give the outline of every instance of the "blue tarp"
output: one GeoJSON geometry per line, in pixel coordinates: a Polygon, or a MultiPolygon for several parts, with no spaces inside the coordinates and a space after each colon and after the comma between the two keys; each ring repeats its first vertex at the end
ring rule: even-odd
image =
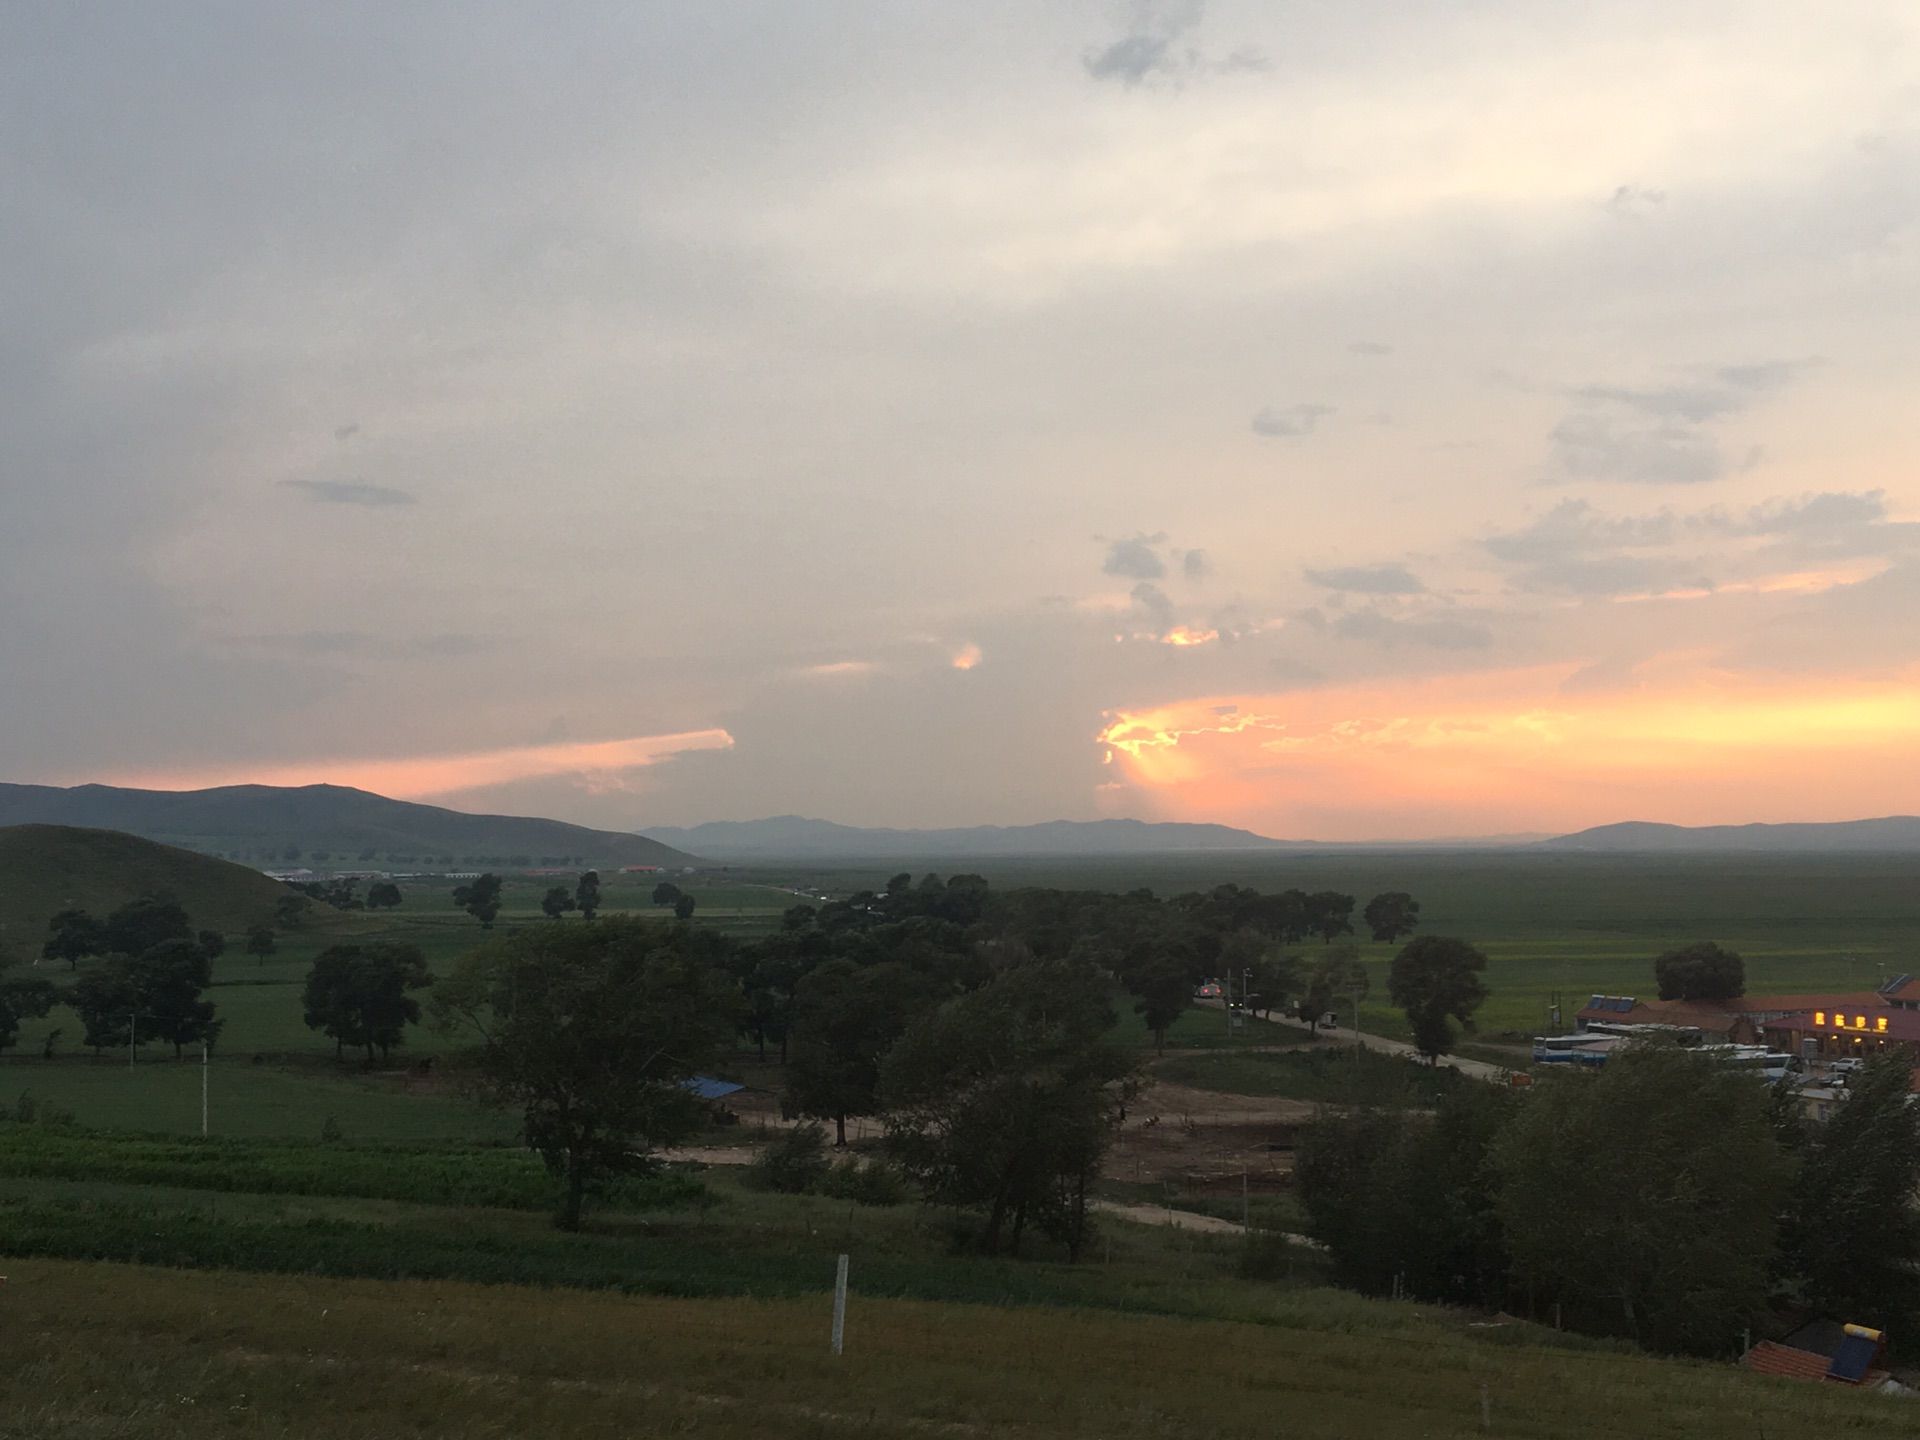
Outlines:
{"type": "Polygon", "coordinates": [[[715,1100],[727,1097],[744,1089],[743,1085],[708,1076],[697,1075],[683,1082],[683,1086],[702,1099],[715,1100]]]}

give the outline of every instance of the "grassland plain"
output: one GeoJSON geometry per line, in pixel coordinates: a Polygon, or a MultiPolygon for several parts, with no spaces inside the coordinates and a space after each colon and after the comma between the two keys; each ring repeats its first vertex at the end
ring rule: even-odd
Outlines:
{"type": "Polygon", "coordinates": [[[830,1357],[821,1297],[681,1300],[522,1287],[165,1271],[112,1264],[14,1260],[5,1291],[9,1362],[0,1373],[0,1434],[42,1440],[184,1440],[226,1435],[369,1440],[388,1437],[683,1434],[713,1438],[956,1435],[1116,1440],[1132,1437],[1482,1437],[1484,1395],[1495,1435],[1548,1438],[1605,1429],[1645,1440],[1750,1440],[1762,1414],[1769,1434],[1911,1435],[1905,1407],[1830,1387],[1761,1380],[1729,1367],[1663,1361],[1555,1339],[1519,1326],[1476,1330],[1463,1316],[1314,1289],[1270,1291],[1259,1323],[887,1300],[862,1294],[857,1269],[844,1357],[830,1357]]]}

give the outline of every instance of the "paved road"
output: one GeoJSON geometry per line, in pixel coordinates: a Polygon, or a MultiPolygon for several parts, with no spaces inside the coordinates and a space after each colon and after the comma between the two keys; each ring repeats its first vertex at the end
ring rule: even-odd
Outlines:
{"type": "MultiPolygon", "coordinates": [[[[1455,1056],[1442,1056],[1438,1063],[1472,1077],[1497,1083],[1502,1082],[1508,1072],[1502,1067],[1486,1062],[1455,1056]]],[[[1417,1052],[1411,1044],[1360,1031],[1359,1040],[1362,1045],[1377,1052],[1405,1056],[1416,1056],[1417,1052]]],[[[1322,1036],[1348,1044],[1354,1043],[1355,1032],[1349,1028],[1323,1026],[1320,1032],[1322,1036]]]]}

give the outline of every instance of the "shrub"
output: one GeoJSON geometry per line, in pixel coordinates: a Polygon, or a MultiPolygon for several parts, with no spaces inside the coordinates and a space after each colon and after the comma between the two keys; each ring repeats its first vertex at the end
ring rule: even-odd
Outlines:
{"type": "Polygon", "coordinates": [[[908,1199],[908,1183],[898,1170],[883,1161],[862,1162],[858,1157],[849,1156],[832,1165],[820,1181],[819,1188],[824,1195],[869,1206],[894,1206],[908,1199]]]}
{"type": "Polygon", "coordinates": [[[825,1130],[817,1124],[807,1124],[792,1128],[766,1146],[747,1168],[747,1182],[756,1187],[781,1193],[796,1194],[810,1193],[819,1188],[829,1171],[825,1130]]]}

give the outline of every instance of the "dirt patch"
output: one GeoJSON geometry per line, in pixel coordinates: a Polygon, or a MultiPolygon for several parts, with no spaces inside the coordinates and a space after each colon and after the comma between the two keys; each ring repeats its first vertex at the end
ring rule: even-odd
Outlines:
{"type": "Polygon", "coordinates": [[[1176,1182],[1187,1193],[1277,1193],[1291,1186],[1292,1153],[1300,1128],[1313,1117],[1314,1105],[1282,1098],[1237,1096],[1155,1081],[1139,1097],[1114,1143],[1104,1170],[1110,1179],[1147,1183],[1176,1182]]]}

